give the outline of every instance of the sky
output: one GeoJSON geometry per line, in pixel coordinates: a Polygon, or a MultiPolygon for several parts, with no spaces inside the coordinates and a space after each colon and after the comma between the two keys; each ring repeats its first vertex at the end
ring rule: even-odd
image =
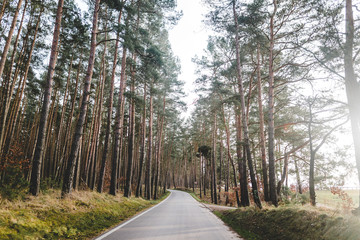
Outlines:
{"type": "Polygon", "coordinates": [[[174,54],[179,57],[181,64],[181,74],[178,78],[185,82],[184,92],[188,95],[184,100],[188,107],[188,111],[182,117],[188,117],[194,107],[194,101],[196,101],[196,95],[194,92],[194,81],[196,80],[195,69],[195,65],[191,59],[197,55],[201,56],[207,45],[207,40],[210,33],[210,30],[206,28],[203,22],[204,16],[207,12],[206,8],[202,5],[201,0],[177,0],[177,11],[183,11],[183,16],[175,27],[169,31],[169,38],[174,54]]]}

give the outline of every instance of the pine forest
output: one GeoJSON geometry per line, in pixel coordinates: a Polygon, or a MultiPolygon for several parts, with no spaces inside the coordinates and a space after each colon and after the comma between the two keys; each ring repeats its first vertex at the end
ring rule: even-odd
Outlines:
{"type": "MultiPolygon", "coordinates": [[[[359,239],[360,209],[360,80],[360,1],[350,0],[164,0],[0,0],[0,239],[90,239],[154,204],[171,204],[171,199],[187,192],[204,205],[209,205],[216,215],[245,239],[359,239]],[[185,78],[183,61],[173,50],[172,32],[188,13],[180,8],[184,4],[195,7],[195,2],[201,6],[203,14],[202,26],[209,34],[201,54],[193,53],[187,64],[194,66],[193,80],[185,78]],[[64,216],[64,220],[57,220],[57,216],[64,216]]],[[[137,238],[121,234],[111,239],[228,239],[215,236],[191,235],[181,238],[183,231],[177,230],[166,238],[155,237],[137,238]]],[[[175,203],[186,213],[185,199],[175,203]]],[[[183,33],[179,42],[191,37],[183,33]]]]}

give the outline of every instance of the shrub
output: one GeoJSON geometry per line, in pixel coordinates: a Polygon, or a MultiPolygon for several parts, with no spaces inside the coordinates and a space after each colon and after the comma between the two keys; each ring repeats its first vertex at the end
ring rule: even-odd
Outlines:
{"type": "Polygon", "coordinates": [[[0,165],[2,172],[4,172],[3,178],[1,184],[0,193],[3,198],[10,200],[16,199],[20,197],[24,198],[26,194],[28,187],[28,182],[25,176],[29,170],[30,166],[30,161],[26,158],[24,153],[22,149],[22,145],[16,141],[11,147],[3,160],[0,165]]]}

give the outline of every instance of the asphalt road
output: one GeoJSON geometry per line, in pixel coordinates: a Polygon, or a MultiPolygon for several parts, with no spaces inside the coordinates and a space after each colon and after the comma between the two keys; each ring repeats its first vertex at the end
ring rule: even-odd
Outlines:
{"type": "Polygon", "coordinates": [[[171,190],[171,195],[165,200],[156,206],[129,220],[111,230],[96,238],[98,240],[104,239],[109,240],[126,240],[130,239],[143,240],[186,240],[190,239],[203,240],[240,239],[237,234],[233,232],[219,219],[206,208],[195,200],[192,196],[187,193],[180,191],[171,190]]]}

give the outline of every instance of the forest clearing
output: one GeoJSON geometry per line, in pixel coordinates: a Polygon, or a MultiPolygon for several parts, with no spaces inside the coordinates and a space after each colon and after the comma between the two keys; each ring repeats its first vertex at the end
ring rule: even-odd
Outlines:
{"type": "Polygon", "coordinates": [[[194,1],[178,0],[0,0],[0,239],[83,239],[96,237],[107,239],[140,239],[145,237],[149,239],[212,239],[357,239],[359,235],[360,197],[360,53],[360,0],[198,0],[194,1]],[[230,206],[237,209],[213,210],[216,215],[238,232],[238,237],[209,211],[206,204],[230,206]],[[103,237],[99,234],[121,223],[114,231],[103,237]]]}

